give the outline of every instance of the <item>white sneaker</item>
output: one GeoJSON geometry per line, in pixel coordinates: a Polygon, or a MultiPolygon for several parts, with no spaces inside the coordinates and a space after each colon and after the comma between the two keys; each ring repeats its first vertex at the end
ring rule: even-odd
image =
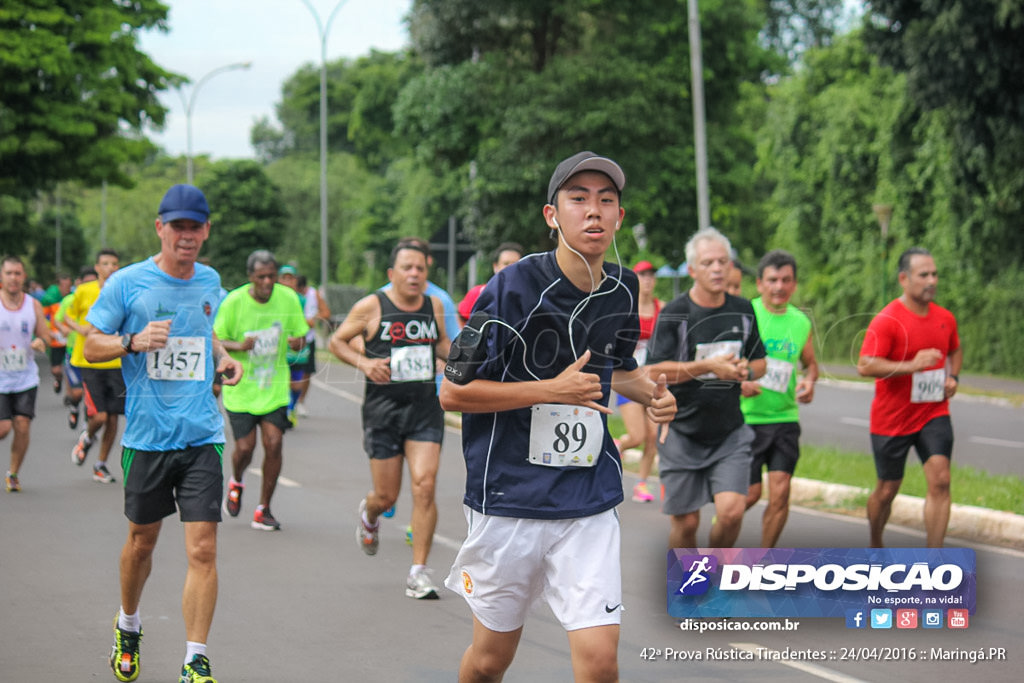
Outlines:
{"type": "Polygon", "coordinates": [[[115,483],[116,479],[112,476],[104,463],[98,463],[93,466],[93,479],[98,482],[103,483],[115,483]]]}
{"type": "Polygon", "coordinates": [[[429,575],[431,570],[427,569],[423,569],[414,574],[410,575],[407,579],[406,597],[417,599],[435,600],[439,598],[437,586],[433,583],[429,575]]]}
{"type": "Polygon", "coordinates": [[[295,412],[297,416],[302,417],[308,417],[309,413],[303,403],[297,403],[295,407],[295,412]]]}

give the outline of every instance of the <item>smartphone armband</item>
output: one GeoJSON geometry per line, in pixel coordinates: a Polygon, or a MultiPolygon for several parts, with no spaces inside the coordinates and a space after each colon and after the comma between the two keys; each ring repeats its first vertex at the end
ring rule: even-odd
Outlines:
{"type": "Polygon", "coordinates": [[[472,314],[469,320],[451,345],[445,368],[445,376],[454,383],[463,385],[475,378],[477,369],[484,360],[486,353],[486,348],[481,332],[483,325],[488,321],[488,316],[482,312],[477,312],[472,314]]]}

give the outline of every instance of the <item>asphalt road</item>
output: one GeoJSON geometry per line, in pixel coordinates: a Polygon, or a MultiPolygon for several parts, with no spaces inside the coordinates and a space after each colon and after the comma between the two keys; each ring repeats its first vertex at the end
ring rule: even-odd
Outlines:
{"type": "MultiPolygon", "coordinates": [[[[272,509],[285,528],[274,534],[249,528],[259,473],[248,473],[242,516],[222,523],[219,535],[220,595],[209,646],[215,675],[222,681],[452,681],[471,634],[471,614],[461,598],[445,590],[440,600],[417,602],[404,597],[404,579],[411,557],[403,538],[411,503],[403,491],[395,518],[386,523],[379,554],[368,558],[355,547],[355,507],[369,485],[369,473],[361,446],[358,400],[362,387],[349,369],[333,366],[322,369],[309,399],[312,415],[286,436],[284,473],[272,509]]],[[[622,681],[850,681],[1019,680],[1024,626],[1019,578],[1024,571],[1024,553],[978,546],[978,608],[965,631],[850,631],[841,619],[800,619],[798,630],[786,632],[745,631],[698,634],[681,632],[665,608],[667,522],[654,505],[626,503],[620,507],[623,531],[624,614],[619,656],[622,681]],[[798,662],[709,660],[707,655],[736,656],[736,646],[774,650],[814,648],[839,653],[852,648],[910,647],[917,651],[938,647],[950,652],[1005,647],[1006,661],[826,661],[807,666],[798,662]],[[667,647],[689,658],[701,654],[701,661],[665,658],[667,647]],[[643,658],[644,650],[661,652],[652,660],[643,658]]],[[[69,456],[76,435],[66,427],[58,399],[43,383],[31,446],[21,473],[22,493],[0,493],[0,615],[0,679],[15,681],[114,681],[106,662],[118,600],[117,559],[126,531],[120,486],[93,483],[88,467],[74,467],[69,456]]],[[[180,603],[184,568],[181,525],[172,517],[166,521],[141,607],[144,628],[141,681],[174,680],[185,652],[180,603]]],[[[538,683],[572,680],[565,634],[545,606],[533,610],[506,681],[538,683]]],[[[441,582],[466,531],[460,502],[464,474],[457,432],[447,434],[437,492],[440,519],[430,564],[441,582]]],[[[800,547],[860,547],[867,536],[864,521],[797,509],[792,513],[781,544],[800,547]]],[[[893,527],[886,536],[893,545],[922,546],[919,533],[893,527]]],[[[760,507],[747,520],[738,545],[757,545],[760,507]]],[[[708,511],[699,538],[707,539],[708,511]]]]}
{"type": "MultiPolygon", "coordinates": [[[[995,474],[1011,474],[1024,477],[1024,408],[975,396],[960,394],[952,400],[950,408],[954,431],[953,461],[995,474]]],[[[838,446],[844,450],[870,453],[869,419],[873,390],[872,383],[840,382],[818,382],[813,403],[801,407],[802,442],[811,444],[838,446]]]]}

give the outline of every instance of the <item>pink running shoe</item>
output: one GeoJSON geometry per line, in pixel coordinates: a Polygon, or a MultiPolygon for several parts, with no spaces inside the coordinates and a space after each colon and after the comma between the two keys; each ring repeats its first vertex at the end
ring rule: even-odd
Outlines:
{"type": "Polygon", "coordinates": [[[654,498],[650,492],[647,484],[645,481],[641,481],[634,486],[632,496],[633,502],[642,503],[648,503],[653,502],[654,498]]]}

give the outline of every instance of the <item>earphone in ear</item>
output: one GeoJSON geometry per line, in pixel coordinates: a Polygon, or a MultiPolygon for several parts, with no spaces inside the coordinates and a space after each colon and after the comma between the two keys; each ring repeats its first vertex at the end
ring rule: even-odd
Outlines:
{"type": "Polygon", "coordinates": [[[560,230],[560,226],[555,216],[552,216],[552,221],[554,224],[556,228],[560,230]]]}

